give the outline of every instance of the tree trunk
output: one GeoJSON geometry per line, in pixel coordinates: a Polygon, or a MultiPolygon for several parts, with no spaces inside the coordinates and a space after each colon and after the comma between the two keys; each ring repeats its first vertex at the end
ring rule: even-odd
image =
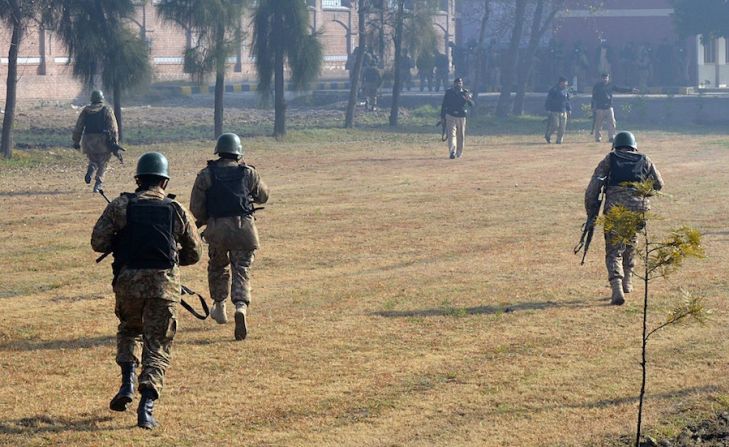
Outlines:
{"type": "Polygon", "coordinates": [[[389,123],[391,127],[395,127],[398,125],[400,90],[401,79],[399,66],[400,64],[402,41],[404,14],[404,0],[398,0],[396,18],[394,42],[395,46],[395,56],[393,64],[394,77],[391,109],[389,119],[389,123]]]}
{"type": "Polygon", "coordinates": [[[484,46],[486,31],[486,26],[490,17],[490,6],[491,0],[484,0],[484,10],[480,26],[477,51],[476,63],[477,63],[473,88],[474,100],[477,100],[480,87],[483,77],[483,61],[485,50],[484,46]]]}
{"type": "MultiPolygon", "coordinates": [[[[273,136],[278,139],[286,136],[286,128],[285,117],[286,107],[284,79],[284,51],[282,42],[275,42],[274,73],[274,107],[275,111],[274,130],[273,136]]],[[[282,17],[278,16],[274,19],[276,24],[274,29],[283,30],[283,22],[282,17]]]]}
{"type": "Polygon", "coordinates": [[[352,78],[350,89],[349,99],[347,107],[344,128],[352,128],[354,124],[354,112],[357,100],[357,94],[359,90],[363,62],[365,49],[366,32],[365,23],[365,18],[367,11],[366,0],[360,0],[358,10],[358,19],[359,33],[358,52],[354,68],[354,74],[352,78]]]}
{"type": "Polygon", "coordinates": [[[14,22],[13,28],[8,56],[8,70],[6,88],[6,101],[2,129],[2,134],[0,138],[0,145],[4,157],[8,158],[12,157],[13,143],[13,131],[17,92],[17,71],[18,53],[20,42],[22,38],[22,26],[20,22],[14,22]]]}
{"type": "Polygon", "coordinates": [[[123,139],[123,120],[121,102],[121,90],[118,81],[115,80],[112,87],[113,101],[113,107],[118,129],[118,142],[122,143],[123,139]]]}
{"type": "Polygon", "coordinates": [[[223,123],[224,101],[224,89],[225,69],[224,68],[218,67],[216,71],[216,77],[214,97],[214,132],[216,140],[223,132],[223,123]]]}
{"type": "Polygon", "coordinates": [[[496,115],[500,117],[506,117],[510,108],[511,92],[514,82],[514,75],[519,47],[523,29],[526,4],[526,0],[516,0],[514,25],[512,32],[508,53],[504,59],[502,70],[501,83],[501,89],[496,108],[496,115]]]}
{"type": "Polygon", "coordinates": [[[517,85],[517,90],[512,110],[513,115],[519,116],[523,114],[526,89],[527,83],[533,67],[533,64],[539,42],[542,36],[541,30],[547,28],[542,26],[542,18],[544,11],[545,0],[538,0],[534,11],[527,50],[518,64],[517,85]]]}

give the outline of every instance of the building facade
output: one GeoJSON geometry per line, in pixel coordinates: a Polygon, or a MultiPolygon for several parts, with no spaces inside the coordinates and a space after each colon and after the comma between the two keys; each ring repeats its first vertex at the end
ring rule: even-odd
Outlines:
{"type": "MultiPolygon", "coordinates": [[[[63,101],[85,96],[87,90],[72,77],[67,51],[52,32],[36,26],[28,29],[21,43],[19,58],[18,100],[38,100],[63,101]]],[[[306,2],[310,12],[311,30],[319,32],[324,48],[324,61],[321,79],[347,79],[345,67],[347,57],[358,44],[357,15],[357,0],[301,0],[306,2]]],[[[184,72],[183,53],[193,39],[189,32],[174,25],[163,22],[157,14],[154,1],[140,2],[135,16],[128,25],[138,31],[149,47],[155,82],[191,82],[191,76],[184,72]]],[[[253,31],[252,18],[248,15],[241,18],[243,35],[233,55],[229,58],[226,79],[228,83],[256,82],[254,61],[250,54],[250,47],[253,31]]],[[[433,20],[442,51],[455,32],[455,0],[439,0],[439,9],[433,20]]],[[[4,101],[8,61],[7,57],[11,31],[0,26],[0,102],[4,101]]],[[[392,49],[391,38],[389,29],[383,41],[386,62],[391,59],[392,49]]],[[[406,4],[412,6],[412,0],[408,0],[406,4]]]]}

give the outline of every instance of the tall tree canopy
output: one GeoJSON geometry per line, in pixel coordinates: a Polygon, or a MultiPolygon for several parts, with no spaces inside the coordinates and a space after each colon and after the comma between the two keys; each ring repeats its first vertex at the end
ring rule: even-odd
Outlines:
{"type": "Polygon", "coordinates": [[[121,139],[122,127],[121,97],[123,92],[149,81],[151,70],[148,47],[138,34],[129,28],[129,23],[135,12],[135,2],[131,0],[53,0],[54,12],[52,23],[61,40],[67,48],[71,63],[73,75],[84,82],[88,87],[93,87],[99,76],[103,89],[113,91],[114,110],[118,123],[121,139]]]}
{"type": "Polygon", "coordinates": [[[673,18],[676,29],[679,35],[683,37],[687,37],[695,35],[701,35],[715,37],[729,37],[729,1],[725,0],[673,0],[674,10],[673,18]]]}
{"type": "Polygon", "coordinates": [[[227,58],[234,53],[242,38],[241,22],[247,2],[246,0],[160,0],[157,4],[157,9],[163,19],[177,25],[191,33],[193,40],[185,52],[185,71],[191,73],[198,82],[202,82],[208,74],[215,72],[216,76],[215,86],[214,129],[215,138],[223,132],[223,103],[225,72],[227,58]]]}
{"type": "Polygon", "coordinates": [[[305,2],[298,0],[260,0],[254,16],[254,31],[252,53],[255,58],[255,65],[259,78],[258,92],[265,96],[270,95],[271,86],[274,82],[274,106],[275,112],[274,137],[282,137],[286,134],[285,119],[286,103],[284,97],[284,63],[289,66],[291,74],[291,83],[294,89],[301,90],[305,89],[309,83],[317,78],[321,70],[323,55],[323,49],[317,33],[309,31],[309,13],[305,2]]]}

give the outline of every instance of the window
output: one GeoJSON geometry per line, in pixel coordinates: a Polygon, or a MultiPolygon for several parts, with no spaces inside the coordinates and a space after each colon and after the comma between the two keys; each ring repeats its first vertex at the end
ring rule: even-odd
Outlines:
{"type": "Polygon", "coordinates": [[[322,0],[322,7],[325,8],[335,8],[342,7],[342,1],[340,0],[322,0]]]}
{"type": "Polygon", "coordinates": [[[712,64],[716,63],[716,39],[711,39],[705,38],[702,39],[702,43],[704,51],[703,58],[705,64],[712,64]]]}

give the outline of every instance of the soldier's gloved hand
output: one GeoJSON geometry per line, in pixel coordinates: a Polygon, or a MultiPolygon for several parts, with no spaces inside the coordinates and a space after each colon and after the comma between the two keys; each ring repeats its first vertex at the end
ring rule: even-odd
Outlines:
{"type": "Polygon", "coordinates": [[[81,149],[81,145],[78,143],[73,143],[73,146],[72,147],[77,150],[80,150],[81,149]]]}

